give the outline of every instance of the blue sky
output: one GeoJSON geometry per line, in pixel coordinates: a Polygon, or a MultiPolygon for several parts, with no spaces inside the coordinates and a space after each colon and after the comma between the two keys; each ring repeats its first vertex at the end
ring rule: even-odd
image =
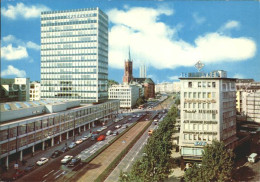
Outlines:
{"type": "Polygon", "coordinates": [[[122,83],[124,61],[128,56],[128,48],[130,45],[134,68],[134,76],[139,77],[139,65],[146,64],[148,68],[147,75],[153,79],[156,83],[177,81],[178,76],[183,72],[195,72],[194,64],[200,59],[205,65],[203,71],[207,72],[219,69],[228,71],[228,77],[245,78],[252,78],[260,82],[260,50],[259,46],[260,38],[260,3],[256,1],[248,1],[244,2],[240,1],[215,1],[211,2],[199,1],[152,1],[146,0],[142,1],[106,0],[45,0],[39,1],[35,0],[31,1],[27,0],[13,1],[1,0],[1,76],[7,78],[22,77],[26,76],[33,80],[40,80],[40,12],[47,10],[62,10],[95,7],[100,7],[109,17],[109,79],[113,79],[122,83]]]}

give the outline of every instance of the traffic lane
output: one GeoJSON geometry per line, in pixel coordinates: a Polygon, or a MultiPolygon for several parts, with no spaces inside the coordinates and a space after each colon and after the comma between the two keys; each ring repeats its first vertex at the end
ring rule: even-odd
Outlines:
{"type": "MultiPolygon", "coordinates": [[[[91,141],[90,137],[89,139],[88,139],[75,147],[64,153],[60,156],[56,158],[53,159],[46,155],[50,155],[51,154],[46,154],[45,158],[49,158],[49,161],[45,164],[43,166],[39,166],[35,169],[29,173],[22,177],[17,180],[18,181],[41,181],[45,175],[50,173],[50,172],[54,173],[57,172],[61,164],[60,162],[62,158],[66,155],[70,155],[74,156],[78,155],[81,151],[86,149],[87,148],[88,148],[97,142],[98,141],[91,141]]],[[[114,126],[118,123],[113,123],[112,125],[108,126],[108,128],[107,129],[102,131],[100,134],[104,134],[109,130],[114,130],[114,126]]],[[[77,136],[77,140],[78,139],[84,136],[82,134],[81,136],[77,136]]]]}
{"type": "MultiPolygon", "coordinates": [[[[18,181],[40,181],[45,180],[46,177],[48,177],[48,180],[53,180],[58,179],[55,177],[66,174],[66,171],[59,169],[61,165],[60,160],[66,155],[70,155],[75,156],[81,153],[81,151],[86,149],[95,144],[98,141],[92,141],[90,138],[88,139],[82,143],[76,146],[75,148],[71,149],[60,156],[54,159],[50,158],[48,163],[45,164],[43,168],[43,166],[35,167],[38,169],[36,169],[30,173],[29,173],[25,176],[19,179],[18,181]],[[52,178],[51,178],[47,176],[52,176],[52,178]]],[[[128,121],[126,122],[129,123],[128,120],[129,117],[127,117],[125,118],[119,122],[111,124],[107,129],[106,129],[99,133],[101,134],[105,134],[108,130],[113,130],[114,132],[115,128],[114,127],[119,123],[124,123],[124,121],[128,121]]],[[[140,118],[136,118],[131,120],[130,123],[134,123],[135,121],[139,119],[140,118]]],[[[77,136],[77,139],[81,138],[81,136],[77,136]]]]}

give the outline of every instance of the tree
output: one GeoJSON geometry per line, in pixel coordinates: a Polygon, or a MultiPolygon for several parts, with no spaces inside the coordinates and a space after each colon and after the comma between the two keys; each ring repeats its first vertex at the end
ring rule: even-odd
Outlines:
{"type": "Polygon", "coordinates": [[[136,105],[139,106],[145,103],[145,99],[143,95],[142,97],[139,97],[136,102],[136,105]]]}
{"type": "Polygon", "coordinates": [[[117,81],[113,80],[108,80],[108,87],[111,87],[113,85],[118,85],[119,83],[117,81]]]}
{"type": "Polygon", "coordinates": [[[145,155],[135,162],[129,173],[121,173],[119,180],[121,182],[133,182],[131,181],[139,182],[143,182],[162,181],[168,177],[171,171],[171,151],[173,147],[172,137],[175,121],[177,114],[177,108],[172,107],[163,121],[159,123],[158,129],[153,132],[152,136],[150,136],[145,146],[143,151],[145,155]]]}
{"type": "Polygon", "coordinates": [[[230,150],[226,149],[224,143],[219,141],[213,140],[212,144],[210,145],[205,146],[202,155],[202,163],[201,167],[199,167],[195,166],[187,170],[184,177],[185,181],[197,181],[198,177],[200,177],[200,180],[203,181],[208,182],[208,181],[212,182],[219,181],[230,181],[231,179],[231,174],[234,162],[234,153],[230,150]]]}

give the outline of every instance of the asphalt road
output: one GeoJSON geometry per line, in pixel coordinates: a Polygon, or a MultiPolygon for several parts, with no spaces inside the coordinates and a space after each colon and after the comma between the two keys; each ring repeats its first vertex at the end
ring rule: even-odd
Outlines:
{"type": "MultiPolygon", "coordinates": [[[[84,163],[82,163],[77,166],[71,168],[64,165],[61,165],[60,161],[65,155],[69,155],[76,156],[86,149],[93,147],[97,150],[106,144],[102,142],[93,141],[92,142],[90,138],[89,139],[78,145],[75,148],[71,149],[60,156],[56,158],[50,158],[50,154],[46,154],[45,158],[46,157],[50,159],[49,160],[48,163],[47,163],[42,166],[38,166],[32,171],[26,175],[18,179],[17,181],[22,182],[39,182],[37,181],[45,182],[54,181],[61,177],[62,176],[70,172],[76,171],[79,168],[83,167],[84,163]]],[[[115,131],[115,125],[122,124],[123,124],[124,121],[128,120],[128,117],[121,121],[113,124],[109,126],[106,130],[102,131],[101,134],[107,134],[105,133],[109,130],[115,131]]],[[[131,123],[135,122],[138,118],[134,119],[132,119],[131,123]]]]}
{"type": "Polygon", "coordinates": [[[156,125],[152,124],[145,132],[131,149],[127,154],[121,161],[117,166],[106,179],[105,182],[113,182],[118,181],[121,170],[124,172],[128,172],[131,168],[134,162],[135,161],[142,156],[142,150],[147,142],[149,135],[148,136],[148,132],[150,129],[154,129],[159,125],[156,125]]]}

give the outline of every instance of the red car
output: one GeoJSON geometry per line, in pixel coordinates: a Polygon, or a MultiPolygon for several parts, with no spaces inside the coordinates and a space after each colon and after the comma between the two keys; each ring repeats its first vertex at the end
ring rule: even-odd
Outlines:
{"type": "Polygon", "coordinates": [[[18,169],[13,176],[14,181],[15,180],[24,175],[25,173],[25,171],[24,170],[20,170],[18,169]]]}
{"type": "Polygon", "coordinates": [[[104,135],[100,135],[97,139],[97,141],[100,141],[105,140],[106,136],[104,135]]]}

